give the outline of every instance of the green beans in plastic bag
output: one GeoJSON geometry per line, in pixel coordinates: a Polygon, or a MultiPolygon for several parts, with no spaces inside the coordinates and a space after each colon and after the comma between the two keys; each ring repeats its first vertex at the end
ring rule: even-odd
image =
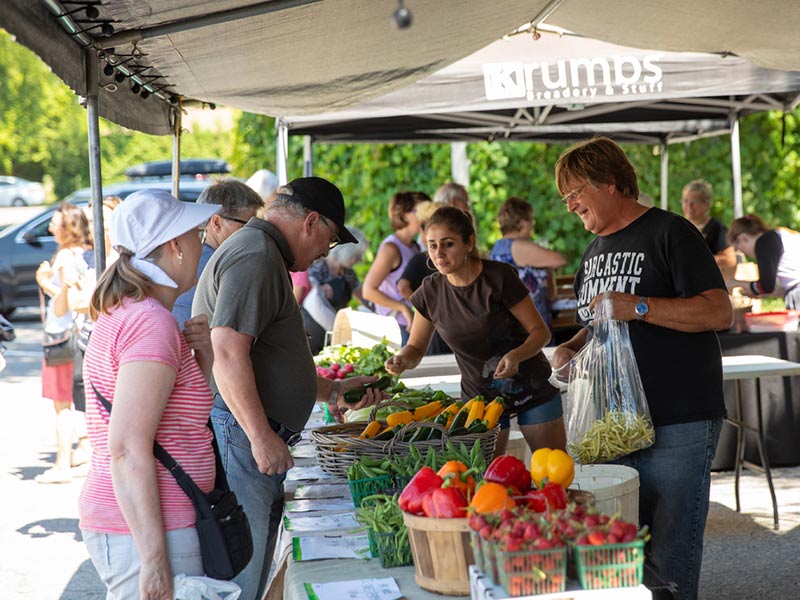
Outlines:
{"type": "Polygon", "coordinates": [[[587,464],[607,462],[650,446],[655,442],[654,428],[630,339],[627,322],[612,319],[612,303],[606,299],[597,304],[593,335],[586,344],[572,359],[564,414],[568,452],[578,463],[587,464]]]}

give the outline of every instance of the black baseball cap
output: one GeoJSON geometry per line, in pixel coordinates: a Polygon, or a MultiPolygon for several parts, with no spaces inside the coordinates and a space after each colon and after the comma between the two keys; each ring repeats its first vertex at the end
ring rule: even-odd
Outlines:
{"type": "Polygon", "coordinates": [[[338,236],[341,243],[359,243],[356,237],[344,226],[345,212],[343,196],[340,190],[332,183],[325,179],[318,177],[304,177],[295,179],[285,185],[278,188],[277,195],[285,196],[300,204],[307,209],[315,211],[327,218],[338,227],[338,236]]]}

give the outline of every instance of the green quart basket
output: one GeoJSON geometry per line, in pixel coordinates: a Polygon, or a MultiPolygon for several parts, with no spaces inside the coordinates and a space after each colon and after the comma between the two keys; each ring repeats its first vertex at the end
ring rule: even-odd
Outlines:
{"type": "Polygon", "coordinates": [[[380,560],[382,568],[386,568],[407,566],[413,564],[413,560],[409,541],[407,531],[404,530],[399,532],[379,533],[374,533],[377,549],[378,556],[380,560]]]}
{"type": "Polygon", "coordinates": [[[510,596],[514,597],[564,592],[566,583],[567,555],[567,547],[545,550],[528,550],[516,552],[505,552],[496,548],[497,569],[499,576],[499,583],[510,596]]]}
{"type": "Polygon", "coordinates": [[[355,508],[360,508],[362,500],[368,496],[375,494],[380,494],[394,486],[394,479],[390,474],[378,477],[365,479],[351,480],[347,480],[355,508]]]}
{"type": "Polygon", "coordinates": [[[472,548],[475,561],[475,565],[477,569],[485,574],[486,569],[485,568],[482,551],[482,545],[483,541],[478,532],[470,529],[470,541],[472,548]]]}
{"type": "Polygon", "coordinates": [[[643,540],[637,540],[629,543],[613,544],[598,546],[582,546],[576,545],[573,549],[578,578],[583,588],[591,590],[625,587],[634,587],[640,585],[643,579],[643,568],[645,557],[643,540]]]}

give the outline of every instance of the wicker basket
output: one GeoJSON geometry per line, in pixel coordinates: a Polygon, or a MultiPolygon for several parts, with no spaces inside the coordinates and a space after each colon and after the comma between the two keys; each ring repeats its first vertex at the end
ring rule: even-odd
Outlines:
{"type": "Polygon", "coordinates": [[[363,423],[356,423],[323,427],[312,430],[310,438],[315,447],[318,463],[325,472],[338,477],[346,478],[348,467],[359,457],[385,458],[387,456],[406,456],[410,449],[410,443],[400,441],[411,428],[428,427],[442,430],[442,438],[415,442],[413,446],[423,453],[430,447],[440,450],[445,450],[448,439],[457,445],[463,443],[469,448],[480,439],[482,453],[488,465],[492,461],[499,426],[484,433],[450,437],[442,426],[431,422],[421,421],[408,423],[390,440],[386,441],[358,438],[364,427],[363,423]]]}

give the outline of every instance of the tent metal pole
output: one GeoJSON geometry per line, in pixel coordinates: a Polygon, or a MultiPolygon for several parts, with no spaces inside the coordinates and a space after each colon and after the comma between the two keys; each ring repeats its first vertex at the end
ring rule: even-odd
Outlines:
{"type": "Polygon", "coordinates": [[[303,177],[311,177],[313,174],[313,142],[312,137],[307,135],[303,137],[303,177]]]}
{"type": "Polygon", "coordinates": [[[179,198],[180,182],[180,167],[181,145],[182,119],[182,104],[180,98],[177,106],[172,109],[173,122],[172,143],[172,166],[171,170],[172,180],[172,193],[174,197],[179,198]]]}
{"type": "Polygon", "coordinates": [[[451,176],[453,181],[462,185],[467,189],[469,186],[469,162],[467,156],[467,142],[451,142],[451,176]]]}
{"type": "Polygon", "coordinates": [[[730,137],[731,151],[732,183],[734,198],[734,218],[739,218],[744,215],[743,208],[742,189],[741,166],[740,140],[739,131],[739,116],[735,112],[731,117],[731,135],[730,137]]]}
{"type": "Polygon", "coordinates": [[[96,270],[100,274],[105,268],[106,261],[105,250],[105,236],[103,218],[101,163],[99,127],[99,97],[98,92],[99,70],[99,62],[94,49],[85,49],[84,54],[87,87],[86,94],[86,101],[88,129],[89,170],[90,176],[93,222],[94,251],[96,270]]]}
{"type": "Polygon", "coordinates": [[[664,210],[668,210],[668,190],[669,168],[669,152],[667,143],[665,138],[660,144],[661,169],[660,174],[660,188],[661,208],[664,210]]]}
{"type": "Polygon", "coordinates": [[[279,185],[285,185],[288,181],[288,127],[286,123],[281,117],[276,120],[276,168],[279,185]]]}

